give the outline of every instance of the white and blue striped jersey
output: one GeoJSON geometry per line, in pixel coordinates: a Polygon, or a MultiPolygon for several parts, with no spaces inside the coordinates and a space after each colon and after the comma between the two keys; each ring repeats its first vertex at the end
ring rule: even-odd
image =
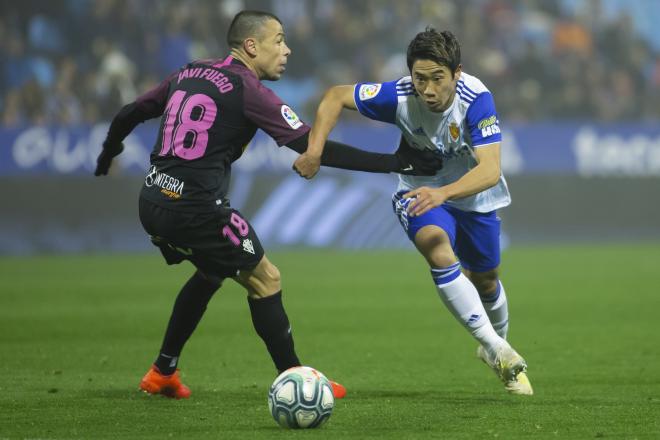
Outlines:
{"type": "MultiPolygon", "coordinates": [[[[410,75],[394,81],[377,84],[373,83],[359,83],[355,85],[354,96],[356,105],[360,113],[372,119],[395,124],[412,147],[419,149],[437,149],[442,153],[444,163],[443,168],[434,176],[417,176],[399,175],[399,185],[397,190],[407,190],[424,186],[437,187],[446,185],[459,179],[477,164],[473,149],[502,141],[499,124],[492,94],[478,78],[462,72],[456,86],[456,94],[450,107],[442,113],[431,112],[416,93],[410,75]]],[[[474,195],[459,199],[450,200],[445,202],[463,211],[489,212],[509,205],[511,200],[505,179],[501,174],[498,184],[474,195]]]]}

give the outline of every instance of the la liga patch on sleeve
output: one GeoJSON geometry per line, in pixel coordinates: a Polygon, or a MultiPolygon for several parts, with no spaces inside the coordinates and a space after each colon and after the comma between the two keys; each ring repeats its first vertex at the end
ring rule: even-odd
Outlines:
{"type": "Polygon", "coordinates": [[[303,123],[298,116],[290,107],[286,105],[281,105],[281,112],[282,116],[289,126],[293,129],[297,129],[303,125],[303,123]]]}
{"type": "Polygon", "coordinates": [[[363,101],[371,99],[375,97],[379,92],[381,88],[381,84],[364,84],[360,86],[358,94],[360,100],[363,101]]]}

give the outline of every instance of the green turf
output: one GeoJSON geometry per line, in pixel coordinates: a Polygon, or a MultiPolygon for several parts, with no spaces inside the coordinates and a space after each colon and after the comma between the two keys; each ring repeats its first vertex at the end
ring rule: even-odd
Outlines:
{"type": "Polygon", "coordinates": [[[549,438],[660,438],[660,245],[628,246],[516,248],[504,253],[503,278],[510,300],[512,344],[528,359],[535,397],[507,396],[496,378],[474,355],[476,345],[441,305],[421,257],[411,252],[354,253],[324,251],[270,254],[283,273],[285,299],[301,359],[347,385],[350,397],[338,402],[328,424],[316,431],[288,431],[278,427],[268,413],[265,394],[275,374],[266,352],[253,331],[243,293],[230,281],[215,299],[185,351],[180,365],[194,396],[185,402],[147,396],[136,391],[138,381],[154,358],[175,295],[191,270],[186,266],[167,268],[156,255],[143,256],[4,258],[0,262],[0,439],[183,438],[205,439],[354,438],[405,439],[428,438],[474,439],[549,438]]]}

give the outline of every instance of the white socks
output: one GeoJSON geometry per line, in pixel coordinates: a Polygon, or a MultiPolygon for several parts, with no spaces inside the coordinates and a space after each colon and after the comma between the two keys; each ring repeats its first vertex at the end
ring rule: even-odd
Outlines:
{"type": "Polygon", "coordinates": [[[499,336],[506,339],[508,330],[508,304],[504,288],[500,281],[498,281],[497,289],[494,295],[490,296],[481,296],[481,300],[486,312],[493,327],[499,336]]]}
{"type": "Polygon", "coordinates": [[[493,353],[499,348],[509,344],[497,334],[492,325],[475,287],[460,270],[460,263],[456,263],[446,268],[430,269],[440,297],[446,306],[457,319],[488,352],[493,353]]]}

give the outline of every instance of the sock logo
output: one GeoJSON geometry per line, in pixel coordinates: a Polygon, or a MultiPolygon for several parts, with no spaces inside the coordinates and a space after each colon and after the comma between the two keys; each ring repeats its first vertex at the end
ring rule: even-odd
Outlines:
{"type": "Polygon", "coordinates": [[[472,314],[468,319],[466,322],[469,326],[470,325],[476,322],[480,319],[481,315],[477,314],[472,314]]]}

